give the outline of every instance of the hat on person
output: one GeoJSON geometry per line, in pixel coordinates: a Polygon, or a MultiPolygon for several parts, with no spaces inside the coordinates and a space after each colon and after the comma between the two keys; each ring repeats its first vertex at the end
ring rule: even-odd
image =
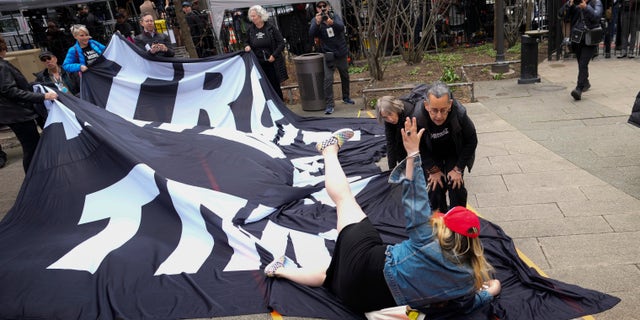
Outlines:
{"type": "Polygon", "coordinates": [[[448,211],[445,215],[439,213],[442,217],[444,223],[446,227],[453,231],[457,233],[471,238],[475,238],[479,236],[480,230],[480,223],[479,219],[475,213],[462,206],[456,206],[448,211]]]}
{"type": "Polygon", "coordinates": [[[191,7],[191,2],[187,1],[183,1],[185,2],[182,2],[182,7],[191,7]]]}
{"type": "Polygon", "coordinates": [[[51,52],[49,51],[45,51],[39,54],[39,59],[41,59],[45,57],[52,57],[56,56],[51,52]]]}
{"type": "Polygon", "coordinates": [[[322,3],[325,3],[323,4],[328,5],[328,2],[326,1],[318,1],[317,3],[316,1],[316,6],[318,6],[322,3]]]}

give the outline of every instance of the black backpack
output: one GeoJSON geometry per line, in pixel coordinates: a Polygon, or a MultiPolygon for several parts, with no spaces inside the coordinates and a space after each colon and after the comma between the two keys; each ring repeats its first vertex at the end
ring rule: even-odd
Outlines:
{"type": "Polygon", "coordinates": [[[401,96],[397,99],[414,106],[417,106],[418,103],[422,104],[424,100],[425,100],[427,96],[427,92],[431,86],[427,84],[420,84],[415,87],[407,94],[401,96]]]}

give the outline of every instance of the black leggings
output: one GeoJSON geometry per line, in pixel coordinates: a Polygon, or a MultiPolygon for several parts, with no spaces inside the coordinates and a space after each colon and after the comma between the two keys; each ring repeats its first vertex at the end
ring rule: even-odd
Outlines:
{"type": "Polygon", "coordinates": [[[22,147],[23,153],[23,167],[26,174],[36,150],[40,137],[37,127],[36,123],[33,119],[28,121],[10,124],[8,124],[9,127],[14,133],[20,142],[22,147]]]}

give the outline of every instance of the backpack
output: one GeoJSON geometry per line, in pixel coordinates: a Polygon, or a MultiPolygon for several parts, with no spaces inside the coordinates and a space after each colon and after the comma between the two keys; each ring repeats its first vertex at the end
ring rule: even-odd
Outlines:
{"type": "Polygon", "coordinates": [[[427,91],[429,90],[430,86],[427,84],[420,84],[415,87],[407,94],[398,97],[398,99],[404,102],[406,102],[412,105],[416,105],[417,103],[421,103],[426,99],[427,95],[427,91]]]}

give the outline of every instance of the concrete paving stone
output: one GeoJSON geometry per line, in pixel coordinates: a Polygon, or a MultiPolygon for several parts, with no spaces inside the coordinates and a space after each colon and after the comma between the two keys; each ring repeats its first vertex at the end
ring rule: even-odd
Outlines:
{"type": "Polygon", "coordinates": [[[616,265],[601,267],[602,266],[583,265],[566,268],[552,268],[545,272],[549,277],[554,278],[563,279],[563,281],[575,284],[587,288],[604,292],[612,292],[615,296],[615,292],[639,290],[640,284],[640,269],[635,265],[616,265]]]}
{"type": "Polygon", "coordinates": [[[548,154],[548,150],[538,143],[532,140],[528,139],[521,139],[505,145],[508,151],[512,154],[539,154],[547,152],[548,154]]]}
{"type": "Polygon", "coordinates": [[[571,186],[575,187],[580,186],[604,186],[606,183],[587,172],[579,168],[569,169],[562,168],[557,170],[552,170],[556,167],[552,167],[552,169],[544,172],[538,172],[518,174],[504,174],[503,178],[508,190],[534,190],[540,188],[546,188],[558,186],[571,186]],[[564,171],[563,174],[558,174],[558,170],[564,171]]]}
{"type": "Polygon", "coordinates": [[[521,173],[522,171],[517,162],[512,160],[508,156],[504,159],[496,163],[492,162],[494,158],[501,158],[499,157],[490,157],[476,158],[473,168],[469,176],[490,175],[499,175],[505,173],[521,173]]]}
{"type": "Polygon", "coordinates": [[[513,239],[515,245],[517,249],[539,268],[544,271],[550,269],[550,266],[547,262],[543,252],[536,238],[522,238],[520,239],[513,239]]]}
{"type": "Polygon", "coordinates": [[[562,159],[553,159],[556,157],[560,157],[552,153],[541,153],[537,155],[533,155],[529,158],[518,160],[518,164],[524,173],[532,173],[548,171],[552,170],[556,171],[569,170],[573,170],[577,167],[569,161],[562,159]],[[539,159],[546,156],[548,156],[548,159],[539,159]]]}
{"type": "Polygon", "coordinates": [[[603,158],[599,156],[591,150],[569,150],[565,151],[558,152],[558,155],[564,158],[573,163],[577,166],[592,172],[593,169],[608,168],[612,168],[616,167],[617,162],[610,158],[603,158]]]}
{"type": "Polygon", "coordinates": [[[483,207],[480,212],[482,216],[493,222],[500,224],[507,221],[516,221],[520,223],[526,223],[523,221],[537,219],[551,221],[564,218],[562,212],[555,203],[546,203],[542,204],[537,204],[512,206],[504,205],[497,207],[483,207]]]}
{"type": "Polygon", "coordinates": [[[613,186],[609,185],[605,185],[601,186],[580,186],[580,188],[589,200],[609,202],[610,201],[620,201],[625,200],[629,201],[635,198],[619,190],[613,186]]]}
{"type": "Polygon", "coordinates": [[[478,137],[479,142],[476,151],[476,160],[482,158],[486,158],[491,156],[502,155],[508,155],[508,152],[502,143],[492,144],[487,144],[483,143],[484,137],[483,139],[483,134],[479,134],[478,137]]]}
{"type": "Polygon", "coordinates": [[[640,232],[626,232],[610,233],[594,234],[571,235],[548,237],[539,239],[544,252],[552,268],[565,268],[582,265],[605,266],[634,264],[638,264],[638,257],[640,257],[640,232]],[[584,247],[588,245],[588,250],[584,247]]]}
{"type": "Polygon", "coordinates": [[[604,217],[614,230],[616,232],[629,232],[640,231],[640,210],[633,213],[621,214],[617,212],[613,212],[609,211],[612,213],[604,216],[604,217]]]}
{"type": "Polygon", "coordinates": [[[469,176],[465,175],[464,180],[465,185],[468,190],[473,190],[474,193],[504,192],[508,191],[504,182],[501,175],[474,176],[469,176]]]}
{"type": "Polygon", "coordinates": [[[636,291],[626,291],[622,292],[611,292],[611,294],[621,299],[621,300],[615,307],[604,312],[594,316],[598,320],[640,320],[640,304],[637,302],[640,301],[640,292],[636,291]]]}
{"type": "Polygon", "coordinates": [[[597,126],[597,127],[601,126],[614,125],[617,127],[621,124],[626,124],[630,127],[634,127],[627,123],[629,117],[630,111],[624,114],[620,114],[619,112],[614,110],[618,114],[608,115],[604,115],[604,117],[595,118],[589,119],[582,119],[586,126],[592,127],[597,126]]]}
{"type": "Polygon", "coordinates": [[[565,199],[568,201],[558,201],[556,204],[564,216],[569,217],[601,215],[605,215],[614,213],[619,214],[636,214],[640,215],[640,200],[631,197],[624,200],[619,200],[614,202],[610,201],[588,200],[583,200],[565,199]]]}
{"type": "Polygon", "coordinates": [[[511,206],[518,205],[525,205],[536,204],[553,203],[568,199],[576,199],[587,200],[585,194],[577,188],[567,187],[553,187],[555,188],[541,189],[534,191],[536,192],[524,191],[499,192],[495,193],[478,193],[476,196],[480,210],[486,207],[495,207],[507,205],[511,206]]]}
{"type": "Polygon", "coordinates": [[[500,226],[513,238],[550,237],[568,235],[572,235],[602,233],[612,232],[613,229],[602,216],[591,216],[589,217],[574,217],[554,219],[552,224],[548,219],[531,219],[516,221],[504,221],[500,222],[500,226]]]}

